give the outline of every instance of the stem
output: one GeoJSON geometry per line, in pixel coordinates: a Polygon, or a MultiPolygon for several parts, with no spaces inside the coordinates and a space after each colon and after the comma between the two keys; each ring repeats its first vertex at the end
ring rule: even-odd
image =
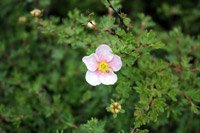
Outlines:
{"type": "Polygon", "coordinates": [[[180,94],[186,99],[188,100],[191,105],[195,105],[192,100],[184,91],[180,90],[179,89],[180,94]]]}
{"type": "Polygon", "coordinates": [[[122,17],[120,16],[119,12],[115,10],[110,1],[111,0],[107,0],[108,4],[109,2],[109,7],[115,12],[120,21],[120,25],[122,29],[124,29],[125,32],[128,32],[127,28],[128,30],[128,28],[125,24],[122,17]]]}
{"type": "Polygon", "coordinates": [[[105,30],[107,32],[111,34],[112,35],[114,35],[121,39],[123,37],[119,35],[118,35],[112,27],[111,29],[105,30]]]}

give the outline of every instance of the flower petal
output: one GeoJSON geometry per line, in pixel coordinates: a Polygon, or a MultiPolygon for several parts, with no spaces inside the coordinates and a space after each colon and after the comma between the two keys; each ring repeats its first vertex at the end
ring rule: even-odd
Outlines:
{"type": "Polygon", "coordinates": [[[111,48],[107,45],[105,44],[100,45],[96,50],[96,53],[99,58],[99,61],[103,61],[101,60],[106,61],[108,62],[112,60],[113,56],[111,48]]]}
{"type": "Polygon", "coordinates": [[[100,75],[100,79],[101,83],[107,85],[111,85],[115,84],[117,80],[117,75],[113,72],[109,72],[111,73],[101,73],[100,75]]]}
{"type": "Polygon", "coordinates": [[[93,86],[100,85],[101,84],[98,73],[97,71],[93,72],[88,70],[85,77],[87,82],[91,85],[93,86]]]}
{"type": "Polygon", "coordinates": [[[97,61],[96,54],[92,53],[94,54],[92,54],[88,56],[83,57],[82,60],[85,64],[88,70],[93,71],[95,71],[97,68],[97,61]]]}
{"type": "Polygon", "coordinates": [[[114,70],[112,71],[119,71],[120,70],[122,66],[122,62],[120,57],[116,55],[114,55],[113,60],[112,58],[111,62],[109,62],[110,67],[114,70]]]}

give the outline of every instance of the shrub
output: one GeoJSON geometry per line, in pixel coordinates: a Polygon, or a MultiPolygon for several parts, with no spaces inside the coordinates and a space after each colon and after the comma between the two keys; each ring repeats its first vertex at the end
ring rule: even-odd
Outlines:
{"type": "MultiPolygon", "coordinates": [[[[96,10],[93,5],[101,3],[88,0],[84,3],[74,0],[82,10],[72,9],[75,6],[72,0],[66,9],[70,9],[67,15],[63,15],[65,10],[62,4],[55,1],[46,0],[42,1],[23,1],[2,0],[5,2],[1,6],[0,19],[1,17],[0,47],[0,132],[58,132],[87,132],[101,133],[104,132],[172,132],[200,132],[199,124],[200,80],[200,37],[193,28],[200,25],[195,26],[189,31],[188,27],[181,23],[182,19],[176,22],[180,27],[171,27],[170,31],[163,30],[157,23],[152,20],[151,16],[145,15],[136,10],[136,15],[131,19],[125,14],[121,12],[121,8],[126,11],[121,4],[119,0],[112,1],[102,0],[102,4],[96,10]],[[121,57],[123,64],[122,69],[117,73],[118,77],[117,83],[111,86],[101,85],[95,87],[88,84],[85,80],[85,74],[87,70],[81,59],[85,56],[94,53],[95,49],[101,44],[107,44],[112,48],[113,52],[121,57]],[[33,4],[42,11],[40,15],[31,15],[30,11],[34,9],[33,4]],[[113,105],[120,105],[119,111],[112,111],[113,105]],[[91,7],[96,13],[89,12],[84,10],[91,7]],[[100,14],[109,8],[109,14],[100,14]],[[56,14],[51,13],[60,6],[56,14]],[[190,33],[195,34],[192,36],[185,33],[190,33]],[[92,25],[88,27],[88,23],[92,23],[92,25]],[[60,11],[62,18],[58,15],[60,11]]],[[[157,9],[159,14],[166,13],[165,16],[160,15],[165,21],[170,13],[168,4],[162,2],[162,6],[157,9]]],[[[175,5],[174,9],[178,15],[184,4],[180,4],[177,8],[175,5]]],[[[198,19],[198,14],[191,16],[192,20],[198,19]]],[[[187,10],[197,12],[197,8],[193,9],[187,8],[187,10]]],[[[185,14],[181,13],[180,17],[184,19],[185,14]]],[[[155,9],[155,4],[150,6],[155,9]]],[[[146,7],[141,6],[142,10],[146,7]]],[[[146,4],[143,0],[141,3],[146,4]]]]}

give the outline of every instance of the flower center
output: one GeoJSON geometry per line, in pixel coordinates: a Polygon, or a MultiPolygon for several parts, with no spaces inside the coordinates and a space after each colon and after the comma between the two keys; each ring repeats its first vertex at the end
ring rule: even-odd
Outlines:
{"type": "Polygon", "coordinates": [[[104,61],[103,61],[99,63],[98,66],[98,70],[101,72],[106,73],[110,72],[110,67],[108,63],[104,61]]]}
{"type": "Polygon", "coordinates": [[[110,107],[112,113],[117,113],[121,111],[121,105],[117,102],[115,102],[111,104],[110,107]]]}

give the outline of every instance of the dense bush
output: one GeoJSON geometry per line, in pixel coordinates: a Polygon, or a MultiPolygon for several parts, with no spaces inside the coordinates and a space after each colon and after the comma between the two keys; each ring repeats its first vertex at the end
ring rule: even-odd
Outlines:
{"type": "Polygon", "coordinates": [[[200,126],[199,111],[200,99],[200,38],[199,34],[200,28],[200,5],[199,1],[187,1],[183,2],[178,0],[173,1],[167,0],[164,1],[154,0],[148,3],[144,0],[129,0],[120,2],[119,0],[110,1],[105,0],[99,1],[86,0],[82,2],[78,0],[59,1],[53,0],[27,0],[23,1],[19,0],[2,0],[0,3],[0,16],[1,22],[0,29],[0,132],[4,133],[11,132],[27,133],[28,132],[63,132],[86,133],[119,132],[123,133],[154,132],[200,133],[200,126]],[[85,81],[85,74],[87,70],[82,60],[84,56],[94,53],[95,49],[101,44],[107,44],[112,48],[113,52],[121,57],[123,64],[122,68],[117,74],[119,79],[115,85],[106,85],[92,86],[85,81]],[[118,112],[112,110],[114,103],[118,103],[121,107],[118,112]],[[41,9],[38,15],[29,12],[35,8],[41,9]],[[92,22],[92,27],[87,25],[92,22]]]}

